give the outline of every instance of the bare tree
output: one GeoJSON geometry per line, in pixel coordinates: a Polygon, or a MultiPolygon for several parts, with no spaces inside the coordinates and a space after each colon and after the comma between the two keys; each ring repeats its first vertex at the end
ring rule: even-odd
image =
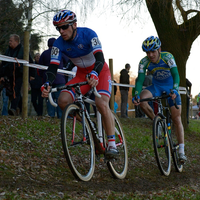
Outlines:
{"type": "MultiPolygon", "coordinates": [[[[170,52],[174,55],[178,68],[180,76],[180,85],[186,86],[186,63],[189,57],[190,53],[191,47],[196,38],[200,35],[200,0],[145,0],[146,5],[150,14],[158,34],[158,35],[162,42],[162,49],[170,52]]],[[[133,8],[137,5],[138,11],[140,7],[144,2],[143,0],[119,0],[116,5],[119,6],[119,5],[123,8],[125,13],[129,10],[131,13],[133,10],[135,17],[137,14],[133,8]]],[[[185,128],[187,126],[186,115],[186,95],[182,95],[182,119],[185,128]]]]}

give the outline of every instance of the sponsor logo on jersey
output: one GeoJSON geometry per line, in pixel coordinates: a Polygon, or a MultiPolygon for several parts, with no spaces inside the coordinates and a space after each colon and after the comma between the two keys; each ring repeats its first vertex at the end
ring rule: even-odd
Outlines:
{"type": "Polygon", "coordinates": [[[78,47],[79,49],[83,49],[84,45],[83,47],[83,44],[79,44],[78,47]]]}
{"type": "Polygon", "coordinates": [[[170,71],[162,71],[158,70],[160,71],[156,71],[156,73],[154,77],[154,78],[158,80],[162,80],[166,79],[171,76],[171,75],[170,71]]]}
{"type": "Polygon", "coordinates": [[[169,68],[170,67],[176,66],[175,60],[174,59],[171,59],[169,60],[168,61],[169,68]]]}
{"type": "Polygon", "coordinates": [[[139,64],[139,72],[142,73],[144,72],[144,65],[143,64],[139,64]]]}

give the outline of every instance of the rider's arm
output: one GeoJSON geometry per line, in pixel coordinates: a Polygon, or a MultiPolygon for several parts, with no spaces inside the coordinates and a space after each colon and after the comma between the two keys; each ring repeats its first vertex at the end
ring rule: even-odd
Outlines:
{"type": "Polygon", "coordinates": [[[94,55],[94,56],[96,60],[95,65],[93,70],[97,72],[98,74],[99,75],[102,69],[105,62],[105,61],[104,57],[103,52],[99,51],[100,52],[96,52],[94,55]]]}
{"type": "Polygon", "coordinates": [[[137,96],[135,95],[139,96],[142,90],[143,84],[145,77],[146,70],[148,65],[149,65],[149,61],[147,56],[145,57],[140,61],[138,69],[138,75],[135,86],[135,94],[132,96],[137,96]]]}
{"type": "Polygon", "coordinates": [[[173,79],[173,89],[176,89],[178,92],[179,88],[180,79],[177,67],[173,67],[172,69],[171,67],[171,71],[170,69],[173,79]]]}
{"type": "Polygon", "coordinates": [[[135,95],[133,96],[138,95],[139,96],[142,90],[143,84],[145,77],[145,73],[138,73],[138,76],[135,87],[135,95]]]}

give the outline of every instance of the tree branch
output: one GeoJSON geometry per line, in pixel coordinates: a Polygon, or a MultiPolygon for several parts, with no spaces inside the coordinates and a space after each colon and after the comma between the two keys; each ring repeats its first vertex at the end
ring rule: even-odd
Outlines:
{"type": "Polygon", "coordinates": [[[176,0],[176,3],[177,7],[180,11],[184,22],[188,21],[187,20],[187,14],[181,5],[181,1],[180,0],[176,0]]]}
{"type": "Polygon", "coordinates": [[[176,0],[176,3],[177,7],[180,11],[184,22],[186,22],[188,18],[187,18],[190,13],[197,12],[197,13],[200,11],[192,9],[191,9],[187,11],[185,11],[181,5],[181,0],[176,0]]]}

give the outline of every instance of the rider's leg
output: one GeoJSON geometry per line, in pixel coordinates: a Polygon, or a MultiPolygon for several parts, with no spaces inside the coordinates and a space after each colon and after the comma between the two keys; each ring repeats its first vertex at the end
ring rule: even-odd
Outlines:
{"type": "MultiPolygon", "coordinates": [[[[154,112],[150,105],[149,105],[147,101],[143,102],[142,103],[141,101],[140,106],[143,111],[149,118],[153,120],[155,116],[154,112]]],[[[148,90],[143,90],[140,95],[140,99],[149,98],[151,98],[153,96],[151,92],[148,90]]]]}
{"type": "Polygon", "coordinates": [[[176,109],[175,106],[172,106],[171,109],[171,115],[175,128],[177,139],[179,144],[184,144],[184,130],[181,119],[181,105],[178,105],[179,109],[176,109]]]}
{"type": "Polygon", "coordinates": [[[69,104],[73,102],[72,96],[67,92],[64,92],[64,91],[60,93],[58,100],[58,104],[62,111],[63,110],[64,110],[65,107],[69,104]]]}
{"type": "Polygon", "coordinates": [[[171,113],[172,119],[174,124],[177,137],[177,138],[179,145],[179,160],[183,165],[187,160],[187,159],[185,155],[184,148],[184,130],[181,119],[181,105],[178,105],[179,109],[176,109],[175,106],[172,106],[171,109],[171,113]]]}
{"type": "Polygon", "coordinates": [[[113,135],[115,132],[114,123],[114,119],[111,111],[109,107],[109,97],[105,96],[106,95],[101,95],[101,98],[96,97],[95,100],[96,105],[99,112],[101,113],[104,127],[105,131],[107,135],[113,135]]]}
{"type": "Polygon", "coordinates": [[[116,147],[115,140],[115,130],[114,119],[111,111],[109,107],[109,97],[105,96],[106,95],[101,95],[101,98],[96,97],[95,100],[96,105],[99,112],[101,113],[102,117],[103,124],[105,131],[107,135],[108,141],[108,145],[106,155],[109,154],[109,156],[117,155],[119,153],[116,147]]]}

